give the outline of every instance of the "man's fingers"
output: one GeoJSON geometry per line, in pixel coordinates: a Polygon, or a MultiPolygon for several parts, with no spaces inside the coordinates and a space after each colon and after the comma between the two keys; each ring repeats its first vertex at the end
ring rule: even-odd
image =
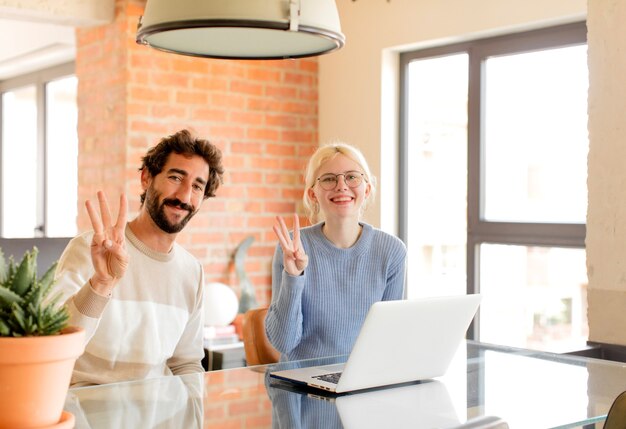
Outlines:
{"type": "Polygon", "coordinates": [[[85,203],[86,208],[95,234],[102,234],[103,230],[103,226],[100,218],[96,210],[91,201],[87,200],[85,203]]]}
{"type": "Polygon", "coordinates": [[[128,263],[128,259],[117,254],[111,254],[107,259],[107,269],[111,276],[115,278],[122,278],[124,275],[127,268],[128,263]]]}
{"type": "Polygon", "coordinates": [[[116,223],[116,227],[120,232],[123,232],[126,224],[127,208],[127,199],[124,193],[120,194],[119,208],[118,217],[116,223]]]}
{"type": "Polygon", "coordinates": [[[111,221],[111,217],[108,202],[106,197],[103,191],[98,191],[97,195],[100,207],[101,216],[103,228],[108,228],[112,226],[111,221]]]}

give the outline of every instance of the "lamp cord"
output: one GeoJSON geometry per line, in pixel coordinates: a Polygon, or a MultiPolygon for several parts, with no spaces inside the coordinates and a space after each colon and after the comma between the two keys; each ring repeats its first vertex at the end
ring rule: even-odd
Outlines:
{"type": "Polygon", "coordinates": [[[297,32],[299,27],[299,21],[301,5],[301,0],[290,0],[290,25],[289,30],[297,32]]]}

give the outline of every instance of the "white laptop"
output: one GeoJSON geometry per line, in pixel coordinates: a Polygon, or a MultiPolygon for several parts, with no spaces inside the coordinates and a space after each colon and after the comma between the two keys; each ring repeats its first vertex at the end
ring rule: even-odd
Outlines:
{"type": "Polygon", "coordinates": [[[270,377],[334,393],[344,393],[365,389],[418,381],[434,378],[444,374],[453,358],[480,304],[481,296],[477,294],[467,295],[378,302],[372,305],[369,311],[351,352],[345,364],[331,365],[275,371],[270,372],[270,377]]]}

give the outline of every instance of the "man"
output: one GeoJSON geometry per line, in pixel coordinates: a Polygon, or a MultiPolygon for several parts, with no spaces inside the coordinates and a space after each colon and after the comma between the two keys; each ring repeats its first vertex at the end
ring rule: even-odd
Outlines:
{"type": "Polygon", "coordinates": [[[200,360],[204,357],[202,307],[204,280],[202,266],[194,257],[175,242],[177,235],[198,211],[203,200],[214,196],[224,173],[219,149],[207,141],[192,136],[189,131],[184,130],[163,139],[142,158],[141,173],[141,207],[136,218],[126,224],[127,201],[124,195],[120,196],[119,211],[114,225],[105,194],[98,191],[99,212],[91,201],[85,205],[94,230],[75,237],[68,245],[58,262],[56,287],[68,297],[66,302],[71,315],[70,324],[86,329],[86,352],[77,360],[72,377],[72,387],[203,371],[200,360]]]}

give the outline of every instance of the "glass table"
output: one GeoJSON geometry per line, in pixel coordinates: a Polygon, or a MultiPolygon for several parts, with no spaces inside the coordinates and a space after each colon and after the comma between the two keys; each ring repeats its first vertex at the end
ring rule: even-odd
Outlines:
{"type": "Polygon", "coordinates": [[[509,428],[600,428],[613,401],[626,387],[626,365],[617,362],[519,349],[468,341],[461,345],[446,375],[425,382],[373,390],[337,397],[327,397],[279,384],[267,376],[268,370],[346,361],[346,356],[234,369],[70,389],[66,400],[65,409],[75,415],[77,428],[345,428],[479,428],[482,422],[505,421],[509,428]]]}

